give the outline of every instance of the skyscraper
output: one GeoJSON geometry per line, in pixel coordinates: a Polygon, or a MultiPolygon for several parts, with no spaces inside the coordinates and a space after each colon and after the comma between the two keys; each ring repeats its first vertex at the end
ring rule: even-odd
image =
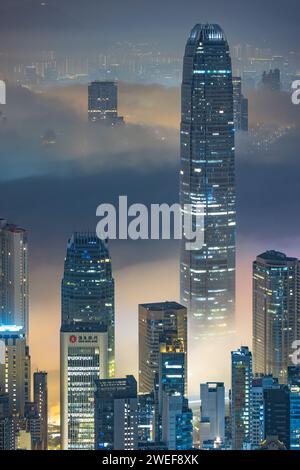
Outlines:
{"type": "Polygon", "coordinates": [[[223,30],[216,24],[197,24],[192,30],[188,39],[185,51],[183,70],[181,114],[181,150],[180,195],[181,206],[189,203],[193,214],[196,210],[196,204],[201,204],[204,209],[204,246],[198,250],[187,251],[183,239],[181,258],[181,303],[187,307],[189,314],[189,328],[194,339],[218,333],[226,333],[231,330],[235,311],[235,231],[236,219],[235,194],[233,91],[231,61],[229,47],[223,30]]]}
{"type": "Polygon", "coordinates": [[[95,383],[97,379],[108,379],[107,337],[107,329],[103,326],[94,324],[82,323],[78,325],[65,325],[61,327],[61,344],[60,349],[61,357],[60,361],[61,371],[61,398],[60,402],[61,410],[61,446],[63,450],[89,450],[94,449],[94,418],[95,412],[94,395],[96,387],[95,383]]]}
{"type": "Polygon", "coordinates": [[[200,385],[201,410],[200,433],[201,435],[201,424],[205,423],[205,426],[208,430],[206,438],[211,441],[215,441],[217,440],[224,443],[225,439],[225,390],[224,383],[220,382],[209,382],[200,385]]]}
{"type": "Polygon", "coordinates": [[[178,394],[173,394],[166,392],[163,393],[162,416],[162,440],[166,445],[169,450],[188,450],[192,449],[192,421],[193,415],[191,410],[188,406],[188,400],[178,394]]]}
{"type": "Polygon", "coordinates": [[[90,122],[97,122],[109,126],[115,126],[123,123],[123,117],[118,116],[118,87],[116,82],[102,81],[95,81],[90,83],[88,89],[88,117],[90,122]]]}
{"type": "MultiPolygon", "coordinates": [[[[187,310],[181,305],[175,302],[162,302],[158,303],[143,304],[139,305],[139,391],[142,393],[149,393],[154,390],[154,384],[155,374],[159,372],[159,357],[161,344],[167,343],[171,340],[181,340],[185,358],[185,371],[187,371],[187,310]]],[[[185,373],[185,388],[187,391],[187,372],[185,373]]]]}
{"type": "Polygon", "coordinates": [[[285,447],[289,450],[290,446],[290,393],[288,387],[282,384],[279,388],[271,388],[264,390],[264,423],[265,437],[266,439],[271,436],[277,436],[279,440],[284,443],[285,447]]]}
{"type": "Polygon", "coordinates": [[[64,267],[64,276],[62,282],[62,326],[69,325],[74,325],[79,326],[83,323],[102,325],[107,329],[108,338],[109,377],[114,377],[115,361],[114,318],[114,280],[112,276],[111,260],[108,249],[107,244],[98,238],[95,233],[85,232],[79,233],[76,231],[68,242],[67,251],[64,267]]]}
{"type": "Polygon", "coordinates": [[[154,393],[140,394],[138,396],[138,434],[139,448],[147,445],[154,442],[154,432],[155,412],[155,408],[154,393]]]}
{"type": "Polygon", "coordinates": [[[252,404],[251,425],[252,429],[251,446],[252,450],[259,449],[261,444],[264,439],[265,435],[264,428],[264,410],[265,406],[264,399],[264,390],[272,388],[279,388],[278,379],[274,378],[270,375],[258,375],[253,378],[252,385],[252,404]]]}
{"type": "Polygon", "coordinates": [[[12,224],[8,224],[6,220],[0,218],[0,325],[23,327],[22,328],[26,336],[28,335],[28,300],[29,295],[28,290],[28,250],[27,233],[24,229],[12,224]]]}
{"type": "Polygon", "coordinates": [[[183,342],[179,340],[175,340],[169,344],[161,344],[159,358],[159,383],[158,387],[159,395],[159,403],[160,413],[162,413],[163,398],[163,394],[166,393],[183,397],[185,396],[185,387],[187,380],[185,367],[186,365],[186,357],[183,342]]]}
{"type": "Polygon", "coordinates": [[[233,83],[233,92],[234,126],[236,131],[248,131],[248,99],[243,96],[242,91],[242,81],[241,77],[233,77],[232,81],[233,83]]]}
{"type": "Polygon", "coordinates": [[[96,380],[95,405],[95,450],[136,450],[138,446],[138,412],[137,383],[134,377],[129,375],[125,378],[119,378],[104,380],[96,380]]]}
{"type": "Polygon", "coordinates": [[[290,356],[293,351],[292,347],[293,341],[300,338],[300,307],[298,301],[298,278],[299,263],[296,258],[289,258],[285,254],[275,251],[267,251],[257,257],[253,265],[253,353],[254,371],[258,373],[271,374],[279,379],[280,383],[287,383],[287,373],[288,365],[292,365],[290,356]]]}
{"type": "Polygon", "coordinates": [[[11,416],[18,417],[24,417],[25,403],[30,400],[30,389],[31,381],[29,348],[26,344],[26,339],[23,330],[16,331],[2,327],[0,329],[0,350],[4,352],[4,361],[0,360],[0,390],[2,389],[9,397],[9,412],[11,416]]]}
{"type": "Polygon", "coordinates": [[[34,403],[36,404],[41,425],[41,435],[40,450],[47,450],[48,444],[48,395],[47,376],[47,372],[40,371],[36,371],[33,375],[33,385],[34,403]]]}
{"type": "Polygon", "coordinates": [[[242,346],[241,348],[231,353],[232,377],[231,402],[232,434],[232,450],[250,450],[252,438],[251,433],[252,407],[252,355],[247,346],[242,346]]]}

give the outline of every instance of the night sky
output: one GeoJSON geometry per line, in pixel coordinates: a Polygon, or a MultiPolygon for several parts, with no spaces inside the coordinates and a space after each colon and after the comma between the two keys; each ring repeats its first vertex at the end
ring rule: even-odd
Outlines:
{"type": "Polygon", "coordinates": [[[250,0],[216,0],[212,2],[195,0],[85,0],[2,0],[0,8],[0,40],[2,45],[16,51],[28,46],[32,48],[47,46],[47,50],[58,43],[62,49],[73,47],[90,50],[98,42],[106,43],[123,40],[153,41],[161,43],[162,50],[165,46],[171,49],[182,49],[188,32],[196,21],[220,23],[226,32],[230,42],[246,42],[260,47],[264,44],[281,49],[300,49],[299,29],[300,9],[298,0],[250,0]]]}
{"type": "MultiPolygon", "coordinates": [[[[67,240],[74,230],[94,229],[96,225],[95,209],[101,202],[116,202],[119,195],[127,194],[130,202],[157,203],[178,201],[180,90],[163,86],[120,83],[120,111],[129,125],[109,132],[89,130],[86,121],[86,87],[82,85],[54,87],[39,94],[9,85],[5,113],[8,121],[0,126],[0,216],[29,229],[30,245],[30,344],[33,367],[49,371],[51,416],[56,416],[58,407],[59,365],[60,286],[67,240]],[[49,128],[56,131],[57,144],[52,148],[42,146],[40,137],[49,128]]],[[[300,51],[300,4],[297,0],[277,1],[197,1],[79,0],[2,0],[0,7],[0,51],[15,56],[30,54],[34,48],[85,52],[119,40],[150,41],[178,54],[183,52],[187,34],[196,21],[220,23],[232,45],[240,42],[272,48],[278,52],[300,51]]],[[[205,353],[206,360],[200,371],[193,372],[191,379],[191,394],[197,397],[200,380],[229,380],[230,364],[229,349],[245,343],[251,345],[251,263],[258,254],[267,249],[277,249],[300,258],[299,181],[300,177],[300,106],[292,105],[289,93],[264,93],[256,91],[249,94],[250,123],[285,128],[285,133],[270,145],[268,150],[257,152],[246,137],[238,138],[236,147],[238,218],[238,303],[237,308],[238,332],[232,343],[208,345],[199,351],[194,351],[192,362],[201,363],[201,358],[205,353]],[[215,354],[215,348],[226,348],[226,353],[215,354]],[[213,359],[208,364],[208,353],[213,359]]],[[[137,373],[137,303],[165,300],[179,300],[179,245],[175,242],[145,242],[111,242],[111,252],[116,283],[117,355],[117,374],[137,373]]]]}

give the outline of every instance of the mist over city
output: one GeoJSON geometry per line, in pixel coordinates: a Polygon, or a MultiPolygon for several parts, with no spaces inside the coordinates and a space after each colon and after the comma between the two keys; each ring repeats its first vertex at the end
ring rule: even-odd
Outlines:
{"type": "Polygon", "coordinates": [[[300,366],[292,361],[295,341],[300,340],[300,223],[298,218],[300,161],[300,106],[292,103],[293,83],[300,79],[299,3],[295,1],[200,1],[74,0],[2,0],[0,7],[0,78],[6,86],[6,103],[0,105],[0,343],[0,423],[10,423],[11,444],[0,443],[0,449],[63,450],[191,450],[256,450],[262,448],[300,450],[300,417],[292,419],[292,407],[300,406],[300,366]],[[96,238],[96,208],[102,203],[117,205],[119,196],[126,195],[130,204],[169,204],[201,201],[205,208],[204,248],[187,254],[180,240],[109,240],[105,243],[96,238]],[[118,389],[117,378],[126,386],[128,405],[136,418],[131,435],[108,431],[110,424],[105,421],[106,385],[118,389]],[[10,382],[10,348],[19,342],[30,377],[18,392],[10,382]],[[172,403],[181,409],[177,416],[182,431],[177,444],[166,416],[172,403]],[[86,360],[98,371],[80,392],[81,382],[72,384],[73,376],[89,374],[81,364],[86,360]],[[275,410],[268,422],[266,406],[286,402],[285,422],[278,424],[275,410]],[[170,378],[164,367],[171,363],[183,373],[170,378]],[[77,344],[92,334],[95,347],[77,344]],[[212,392],[224,409],[213,410],[212,392]],[[239,371],[243,366],[244,388],[241,392],[239,371]],[[89,349],[92,359],[84,357],[84,347],[89,349]],[[38,394],[37,387],[44,387],[44,395],[38,394]]]}

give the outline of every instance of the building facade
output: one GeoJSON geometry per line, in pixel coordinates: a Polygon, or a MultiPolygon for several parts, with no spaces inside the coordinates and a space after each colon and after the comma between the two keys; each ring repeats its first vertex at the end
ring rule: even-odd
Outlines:
{"type": "Polygon", "coordinates": [[[109,376],[113,378],[115,367],[115,332],[114,309],[114,280],[112,276],[111,260],[108,249],[107,244],[98,238],[95,233],[85,232],[75,232],[68,243],[67,252],[64,267],[64,276],[62,282],[62,326],[83,323],[102,325],[107,329],[108,339],[109,376]]]}
{"type": "Polygon", "coordinates": [[[4,362],[0,366],[0,390],[9,395],[9,410],[10,416],[19,417],[24,417],[25,403],[30,400],[31,386],[31,361],[29,353],[29,349],[26,343],[25,334],[23,330],[15,331],[15,328],[12,330],[8,328],[0,327],[0,347],[4,355],[4,362]]]}
{"type": "Polygon", "coordinates": [[[108,339],[107,330],[99,325],[85,324],[75,325],[66,325],[61,328],[60,360],[61,374],[61,396],[60,400],[61,414],[61,448],[64,450],[89,450],[94,449],[94,420],[95,410],[94,397],[97,379],[104,379],[108,378],[108,360],[107,345],[108,339]]]}
{"type": "Polygon", "coordinates": [[[0,325],[21,327],[27,337],[28,333],[28,307],[29,297],[28,274],[28,247],[27,232],[23,229],[15,225],[7,223],[5,219],[0,219],[0,325]]]}
{"type": "Polygon", "coordinates": [[[252,436],[251,428],[252,422],[252,355],[248,347],[242,346],[241,348],[231,353],[232,376],[231,395],[231,411],[232,433],[232,450],[250,450],[251,446],[252,436]]]}
{"type": "Polygon", "coordinates": [[[95,405],[95,450],[136,450],[138,447],[138,411],[137,382],[133,376],[127,376],[126,378],[102,380],[96,380],[95,405]]]}
{"type": "Polygon", "coordinates": [[[290,388],[290,450],[300,450],[300,385],[291,385],[290,388]]]}
{"type": "Polygon", "coordinates": [[[233,77],[232,82],[233,80],[233,94],[234,116],[234,123],[235,131],[248,131],[248,99],[243,95],[242,90],[242,81],[241,77],[233,77]]]}
{"type": "Polygon", "coordinates": [[[123,123],[123,117],[118,116],[118,86],[116,82],[104,81],[94,81],[88,85],[88,117],[90,122],[97,122],[112,127],[123,123]]]}
{"type": "Polygon", "coordinates": [[[41,429],[40,450],[47,450],[48,446],[48,393],[47,376],[47,372],[41,371],[36,371],[33,375],[33,393],[34,403],[36,404],[41,425],[41,429]]]}
{"type": "Polygon", "coordinates": [[[225,442],[225,390],[224,383],[220,382],[209,382],[200,385],[201,412],[200,433],[201,435],[201,424],[210,429],[206,434],[206,439],[212,441],[225,442]]]}
{"type": "Polygon", "coordinates": [[[216,334],[226,334],[232,330],[235,311],[235,235],[236,225],[234,135],[232,69],[228,43],[224,33],[218,24],[197,24],[192,30],[188,39],[184,57],[181,99],[181,148],[180,199],[181,205],[190,204],[190,212],[195,213],[199,203],[204,213],[204,244],[202,248],[190,251],[186,250],[184,238],[182,244],[180,273],[181,285],[181,303],[187,307],[189,314],[189,327],[192,338],[197,339],[216,334]]]}
{"type": "MultiPolygon", "coordinates": [[[[187,311],[185,307],[175,302],[162,302],[160,303],[143,304],[139,305],[139,389],[140,393],[151,393],[154,389],[154,384],[155,374],[159,372],[159,359],[161,344],[174,340],[178,340],[182,342],[185,358],[184,362],[185,366],[185,371],[187,371],[187,311]]],[[[187,379],[185,386],[187,391],[187,379]]]]}
{"type": "Polygon", "coordinates": [[[252,450],[259,449],[265,437],[264,420],[264,410],[265,406],[264,397],[264,390],[272,388],[279,388],[278,379],[274,378],[269,375],[258,375],[253,378],[252,385],[252,407],[251,424],[252,428],[251,437],[251,446],[252,450]]]}
{"type": "Polygon", "coordinates": [[[288,451],[290,448],[290,393],[289,388],[285,385],[281,385],[277,388],[272,388],[264,390],[264,428],[265,438],[267,439],[272,436],[276,436],[280,442],[282,442],[288,451]]]}
{"type": "Polygon", "coordinates": [[[165,443],[168,450],[191,450],[193,446],[192,432],[193,428],[192,423],[193,415],[191,410],[188,406],[188,400],[178,394],[172,394],[164,391],[163,395],[161,431],[162,435],[162,442],[165,443]]]}
{"type": "Polygon", "coordinates": [[[287,374],[288,366],[292,365],[291,356],[293,352],[292,345],[294,341],[300,338],[300,332],[299,285],[299,263],[297,259],[288,257],[284,254],[276,251],[267,251],[257,257],[253,265],[253,351],[254,373],[270,374],[279,379],[280,383],[287,383],[287,374]]]}

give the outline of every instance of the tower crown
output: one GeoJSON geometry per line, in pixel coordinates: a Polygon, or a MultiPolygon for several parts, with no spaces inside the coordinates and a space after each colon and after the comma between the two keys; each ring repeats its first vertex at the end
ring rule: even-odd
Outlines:
{"type": "Polygon", "coordinates": [[[202,42],[204,43],[209,42],[218,42],[227,41],[225,34],[221,27],[217,24],[196,24],[191,31],[189,38],[189,42],[193,43],[202,42]]]}

